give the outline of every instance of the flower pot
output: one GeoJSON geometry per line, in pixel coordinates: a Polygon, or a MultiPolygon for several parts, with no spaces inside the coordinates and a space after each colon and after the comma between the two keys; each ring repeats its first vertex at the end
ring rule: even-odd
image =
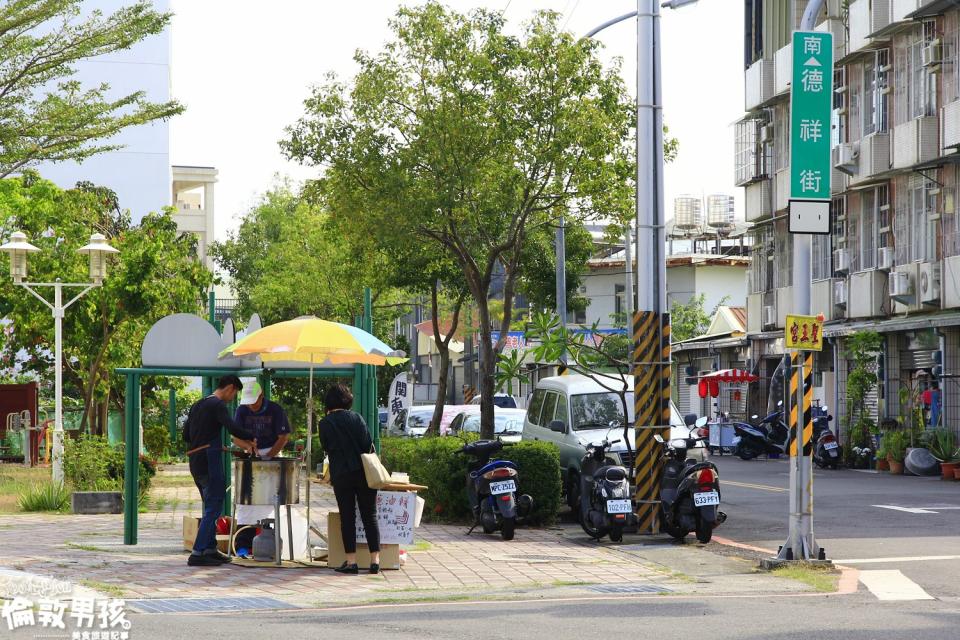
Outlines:
{"type": "Polygon", "coordinates": [[[960,480],[960,466],[957,466],[954,470],[954,479],[956,480],[960,480]]]}
{"type": "Polygon", "coordinates": [[[942,474],[942,479],[947,480],[955,480],[955,470],[957,466],[957,463],[949,462],[940,463],[942,474]]]}
{"type": "Polygon", "coordinates": [[[876,471],[889,471],[890,467],[887,459],[882,459],[878,458],[876,461],[876,471]]]}
{"type": "Polygon", "coordinates": [[[904,463],[891,460],[889,462],[890,469],[890,473],[894,475],[902,475],[904,470],[904,463]]]}

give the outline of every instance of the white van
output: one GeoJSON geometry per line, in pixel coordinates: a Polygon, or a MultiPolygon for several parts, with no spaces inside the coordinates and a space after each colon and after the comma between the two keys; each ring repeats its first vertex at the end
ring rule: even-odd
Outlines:
{"type": "MultiPolygon", "coordinates": [[[[575,499],[575,491],[567,491],[569,487],[579,488],[580,463],[586,451],[586,444],[601,442],[606,436],[611,440],[623,439],[623,427],[610,430],[609,423],[623,424],[623,406],[619,394],[608,390],[622,388],[622,378],[604,376],[604,386],[591,377],[580,375],[566,375],[540,379],[530,399],[521,440],[537,440],[558,444],[565,491],[569,502],[575,499]],[[562,430],[554,431],[549,427],[554,420],[562,423],[562,430]]],[[[671,439],[686,437],[689,431],[671,400],[671,439]]],[[[620,464],[630,467],[634,462],[624,442],[612,446],[610,456],[620,460],[620,464]]],[[[627,376],[627,421],[632,424],[634,420],[633,376],[627,376]]],[[[700,460],[705,458],[705,448],[702,442],[689,452],[690,457],[700,460]]],[[[635,444],[634,432],[631,428],[629,436],[631,452],[635,444]]]]}

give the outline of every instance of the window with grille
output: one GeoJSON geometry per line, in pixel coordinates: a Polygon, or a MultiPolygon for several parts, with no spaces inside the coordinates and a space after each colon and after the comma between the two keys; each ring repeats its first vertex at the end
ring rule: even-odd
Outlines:
{"type": "Polygon", "coordinates": [[[789,108],[787,104],[774,106],[774,131],[773,150],[775,162],[775,171],[781,171],[789,168],[790,139],[789,124],[789,108]]]}
{"type": "Polygon", "coordinates": [[[812,241],[812,274],[813,280],[823,280],[832,277],[832,263],[831,258],[832,244],[830,235],[814,235],[812,241]]]}
{"type": "Polygon", "coordinates": [[[862,128],[864,136],[886,131],[888,127],[888,96],[889,50],[883,49],[875,52],[873,58],[864,63],[863,74],[863,83],[862,128]]]}
{"type": "Polygon", "coordinates": [[[735,130],[735,176],[736,184],[744,184],[765,175],[766,171],[763,146],[759,141],[759,131],[764,122],[758,118],[737,122],[735,130]]]}
{"type": "Polygon", "coordinates": [[[933,73],[923,66],[922,55],[923,48],[936,37],[935,22],[929,21],[923,24],[922,34],[920,38],[912,43],[907,50],[907,54],[909,63],[907,93],[908,105],[910,117],[915,118],[936,115],[937,89],[937,74],[933,73]]]}
{"type": "MultiPolygon", "coordinates": [[[[910,178],[908,193],[909,219],[904,238],[909,238],[909,252],[908,261],[928,261],[936,259],[936,243],[937,237],[936,218],[933,214],[936,210],[936,195],[931,193],[934,183],[921,176],[914,176],[910,178]]],[[[898,240],[902,237],[898,234],[898,240]]]]}
{"type": "Polygon", "coordinates": [[[835,147],[847,141],[846,132],[846,119],[847,115],[846,102],[846,71],[845,67],[839,67],[834,70],[834,87],[831,132],[831,146],[835,147]]]}
{"type": "Polygon", "coordinates": [[[792,257],[793,235],[788,230],[788,221],[786,217],[774,221],[775,268],[773,288],[780,288],[792,286],[792,257]]]}
{"type": "Polygon", "coordinates": [[[772,274],[773,270],[773,242],[772,225],[764,224],[756,227],[752,230],[751,263],[748,279],[751,293],[763,293],[773,288],[772,274]]]}

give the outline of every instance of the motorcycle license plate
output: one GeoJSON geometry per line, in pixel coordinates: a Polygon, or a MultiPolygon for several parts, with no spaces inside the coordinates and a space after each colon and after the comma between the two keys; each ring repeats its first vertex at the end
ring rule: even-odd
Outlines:
{"type": "Polygon", "coordinates": [[[694,503],[695,507],[712,506],[720,504],[719,494],[715,491],[711,491],[707,492],[694,493],[694,503]]]}
{"type": "Polygon", "coordinates": [[[826,442],[828,443],[824,443],[824,448],[829,451],[829,450],[833,450],[838,448],[838,444],[834,442],[826,442]]]}
{"type": "Polygon", "coordinates": [[[492,482],[490,484],[490,490],[491,494],[496,495],[514,492],[516,491],[516,483],[512,480],[506,480],[508,481],[492,482]]]}
{"type": "Polygon", "coordinates": [[[632,505],[630,500],[626,499],[620,500],[607,500],[607,512],[611,514],[631,513],[632,509],[632,505]]]}

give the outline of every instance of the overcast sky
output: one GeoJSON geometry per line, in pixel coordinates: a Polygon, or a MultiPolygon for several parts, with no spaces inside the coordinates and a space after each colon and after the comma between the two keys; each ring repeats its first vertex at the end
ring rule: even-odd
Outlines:
{"type": "MultiPolygon", "coordinates": [[[[386,0],[270,0],[173,0],[172,63],[172,95],[187,106],[186,113],[174,119],[171,126],[171,162],[176,164],[215,166],[219,171],[216,200],[216,236],[221,240],[278,174],[300,180],[314,176],[316,171],[284,160],[277,146],[285,127],[302,115],[302,101],[328,70],[348,79],[358,70],[352,59],[355,50],[379,51],[389,38],[387,21],[400,4],[386,0]]],[[[679,158],[665,170],[667,218],[672,216],[673,197],[682,194],[728,193],[737,197],[737,218],[742,218],[742,190],[733,186],[733,122],[741,115],[743,103],[742,37],[742,6],[730,0],[702,0],[696,5],[663,13],[664,101],[666,123],[680,143],[679,158]]],[[[538,9],[562,11],[568,29],[580,35],[607,20],[637,8],[632,0],[448,0],[447,4],[462,12],[480,6],[503,11],[513,30],[538,9]]],[[[599,33],[605,59],[621,58],[628,89],[635,96],[636,21],[630,20],[599,33]]]]}

